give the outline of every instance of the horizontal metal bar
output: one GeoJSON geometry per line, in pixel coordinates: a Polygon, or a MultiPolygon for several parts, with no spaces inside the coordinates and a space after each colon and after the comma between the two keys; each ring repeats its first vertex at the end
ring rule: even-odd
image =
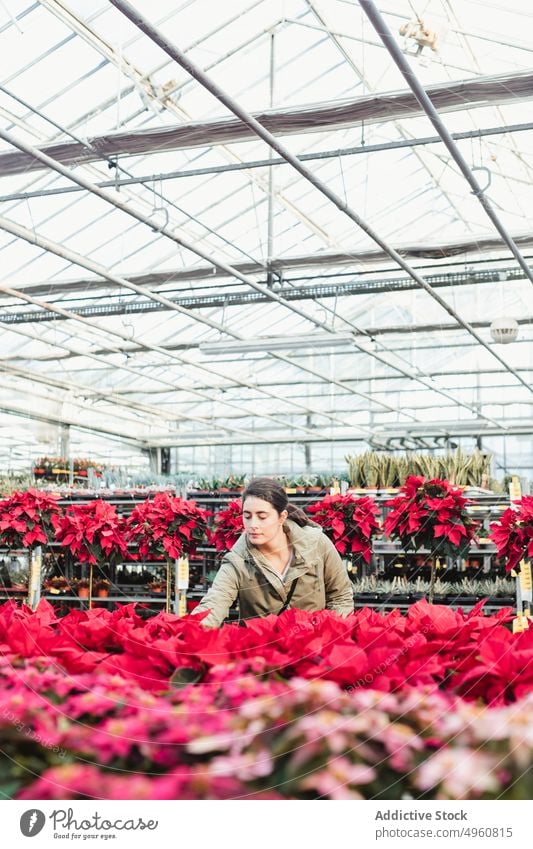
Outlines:
{"type": "MultiPolygon", "coordinates": [[[[285,300],[292,301],[340,297],[351,295],[410,290],[415,290],[419,288],[411,277],[363,280],[359,279],[339,284],[317,284],[305,287],[293,287],[285,286],[280,290],[285,300]]],[[[165,306],[158,302],[147,300],[135,300],[139,296],[127,293],[111,297],[106,303],[99,297],[96,304],[76,307],[76,312],[83,316],[98,316],[140,314],[167,310],[165,306]],[[113,298],[120,299],[114,303],[113,298]]],[[[210,295],[202,294],[170,298],[167,290],[165,296],[179,306],[191,309],[244,305],[270,302],[268,297],[257,291],[217,292],[210,295]]],[[[446,274],[426,275],[427,281],[435,288],[498,282],[502,280],[510,281],[523,279],[525,274],[519,269],[506,268],[495,270],[476,270],[446,274]]],[[[62,316],[43,310],[0,313],[0,321],[9,324],[65,320],[62,316]]],[[[78,300],[61,298],[57,302],[64,306],[78,300]]],[[[486,327],[488,323],[472,322],[472,326],[486,327]]],[[[400,328],[393,332],[402,332],[400,328]]],[[[50,303],[56,302],[51,298],[50,303]]]]}
{"type": "MultiPolygon", "coordinates": [[[[298,159],[305,162],[400,149],[442,143],[439,136],[415,138],[330,150],[299,155],[298,159]]],[[[272,158],[199,168],[177,170],[156,175],[158,182],[188,177],[213,175],[236,171],[287,165],[283,158],[272,158]]],[[[455,140],[464,140],[533,130],[533,123],[530,122],[454,133],[450,135],[455,140]]],[[[21,192],[0,196],[0,202],[4,202],[73,193],[83,191],[82,187],[73,185],[27,192],[21,192]]],[[[116,188],[139,184],[154,184],[154,174],[99,182],[97,186],[103,188],[116,188]]]]}
{"type": "MultiPolygon", "coordinates": [[[[111,156],[128,155],[209,146],[256,139],[249,127],[239,119],[232,118],[181,124],[177,126],[106,134],[88,139],[87,145],[77,142],[58,142],[41,147],[42,151],[63,164],[80,164],[111,156]]],[[[397,118],[414,117],[424,113],[410,89],[392,92],[366,95],[352,100],[258,113],[253,116],[265,127],[277,135],[298,134],[352,126],[362,122],[390,122],[397,118]]],[[[440,111],[463,110],[467,104],[471,109],[493,103],[517,102],[521,99],[530,99],[533,82],[533,71],[528,70],[517,73],[481,76],[457,82],[440,83],[427,88],[427,93],[440,111]]],[[[0,172],[4,177],[43,168],[42,163],[31,155],[18,151],[0,154],[0,172]]]]}
{"type": "MultiPolygon", "coordinates": [[[[388,429],[387,425],[374,424],[374,439],[381,440],[396,438],[404,438],[443,435],[452,437],[465,436],[483,437],[490,436],[529,435],[533,430],[533,419],[525,419],[521,422],[511,424],[504,421],[505,429],[490,425],[476,419],[471,422],[448,421],[436,424],[430,423],[413,428],[398,430],[388,429]]],[[[297,437],[293,434],[262,434],[263,438],[262,444],[285,444],[342,443],[346,443],[348,447],[357,442],[367,442],[364,436],[330,433],[328,427],[328,434],[318,433],[314,436],[297,437]]],[[[225,437],[219,438],[203,438],[199,440],[192,437],[184,441],[177,439],[160,439],[149,442],[151,447],[187,447],[217,445],[234,445],[235,441],[225,437]]],[[[248,441],[239,439],[239,445],[255,444],[252,438],[248,441]]]]}
{"type": "MultiPolygon", "coordinates": [[[[359,250],[317,253],[292,257],[277,257],[270,263],[247,262],[234,264],[234,268],[241,273],[249,275],[263,274],[270,269],[279,276],[294,269],[312,269],[362,265],[366,266],[385,262],[390,258],[383,250],[359,250]]],[[[398,245],[398,251],[404,258],[437,261],[459,257],[462,265],[469,253],[478,257],[484,253],[506,250],[498,238],[470,238],[446,243],[412,244],[398,245]]],[[[170,283],[209,280],[213,281],[232,276],[211,265],[158,272],[153,271],[128,275],[127,279],[132,283],[152,288],[170,283]]],[[[64,295],[68,292],[83,291],[84,298],[89,292],[113,288],[115,284],[104,279],[97,279],[93,277],[61,281],[49,281],[29,284],[17,283],[18,289],[34,296],[58,294],[64,295]]],[[[516,244],[528,249],[533,246],[533,236],[530,232],[512,235],[516,244]]],[[[365,273],[383,274],[384,270],[364,268],[365,273]]],[[[424,266],[415,266],[424,271],[424,266]]],[[[480,261],[473,258],[472,263],[480,261]]],[[[488,258],[485,262],[494,261],[488,258]]]]}

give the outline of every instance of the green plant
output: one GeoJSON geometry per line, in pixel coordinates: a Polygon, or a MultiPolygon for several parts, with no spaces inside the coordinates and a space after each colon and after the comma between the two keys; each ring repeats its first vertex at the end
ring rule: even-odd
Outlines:
{"type": "Polygon", "coordinates": [[[12,495],[13,492],[35,488],[35,485],[33,475],[26,473],[22,473],[18,474],[12,474],[0,475],[0,496],[7,496],[12,495]]]}
{"type": "MultiPolygon", "coordinates": [[[[509,597],[514,598],[515,592],[515,585],[513,580],[500,578],[492,579],[474,580],[467,577],[460,582],[452,582],[437,578],[435,582],[434,590],[435,596],[457,598],[464,596],[470,596],[494,598],[509,597]]],[[[428,596],[430,589],[430,582],[417,578],[415,582],[404,578],[390,580],[374,575],[354,580],[354,593],[374,593],[386,595],[422,594],[428,596]]]]}
{"type": "Polygon", "coordinates": [[[405,455],[397,456],[388,453],[367,451],[359,455],[346,455],[345,459],[348,464],[348,475],[352,488],[385,488],[403,485],[407,477],[411,475],[423,476],[429,479],[447,479],[456,486],[487,486],[490,480],[491,455],[476,450],[470,455],[465,455],[459,448],[455,452],[439,456],[434,454],[424,454],[416,452],[410,452],[405,455]]]}

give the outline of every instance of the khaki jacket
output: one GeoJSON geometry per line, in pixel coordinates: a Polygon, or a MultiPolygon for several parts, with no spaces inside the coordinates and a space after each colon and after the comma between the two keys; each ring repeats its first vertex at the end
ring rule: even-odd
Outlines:
{"type": "Polygon", "coordinates": [[[354,604],[352,586],[345,567],[333,544],[317,525],[301,527],[290,519],[283,525],[295,552],[293,559],[284,580],[267,562],[256,547],[249,543],[244,532],[223,559],[212,586],[193,613],[210,610],[209,614],[201,623],[211,628],[220,626],[228,615],[229,609],[238,596],[241,619],[262,616],[279,612],[287,598],[293,579],[299,578],[290,603],[291,607],[312,611],[326,608],[344,616],[354,611],[354,604]]]}

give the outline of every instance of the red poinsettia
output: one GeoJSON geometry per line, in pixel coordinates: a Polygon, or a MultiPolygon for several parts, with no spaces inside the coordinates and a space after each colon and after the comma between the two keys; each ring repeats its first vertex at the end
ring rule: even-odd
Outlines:
{"type": "MultiPolygon", "coordinates": [[[[366,688],[386,692],[401,691],[405,686],[439,688],[461,693],[464,698],[496,703],[514,701],[533,691],[533,627],[521,634],[512,634],[506,625],[514,614],[510,607],[490,617],[482,614],[483,601],[468,613],[422,600],[411,606],[406,617],[397,610],[384,614],[365,608],[343,619],[327,609],[315,612],[290,608],[281,615],[247,620],[244,628],[231,624],[215,630],[203,627],[199,617],[178,617],[162,613],[147,621],[135,613],[134,604],[110,609],[76,610],[59,617],[49,603],[42,600],[35,612],[12,601],[0,606],[0,670],[14,662],[18,679],[21,658],[34,658],[35,672],[39,663],[48,672],[61,668],[74,677],[81,673],[108,674],[137,682],[145,690],[160,691],[198,681],[210,685],[198,693],[215,694],[222,675],[231,683],[235,697],[246,701],[251,694],[240,686],[239,679],[246,670],[257,673],[256,680],[311,679],[336,682],[352,691],[366,688]]],[[[69,684],[86,699],[97,698],[97,681],[88,688],[69,678],[69,684]]],[[[223,713],[223,703],[217,702],[218,711],[223,713]]]]}
{"type": "Polygon", "coordinates": [[[0,501],[0,542],[10,548],[33,548],[41,544],[46,544],[53,536],[52,517],[59,517],[61,510],[57,500],[57,496],[34,489],[29,489],[24,492],[15,492],[7,499],[0,501]]]}
{"type": "Polygon", "coordinates": [[[372,538],[381,529],[377,520],[379,510],[372,498],[366,496],[359,498],[352,494],[335,494],[329,495],[307,508],[307,512],[311,513],[315,521],[321,526],[332,541],[340,554],[360,554],[366,562],[370,562],[372,550],[372,538]]]}
{"type": "Polygon", "coordinates": [[[141,558],[157,555],[164,555],[171,558],[177,558],[184,554],[193,553],[206,534],[208,512],[194,502],[171,496],[168,492],[162,492],[136,506],[127,521],[126,537],[128,541],[137,544],[141,558]]]}
{"type": "Polygon", "coordinates": [[[533,496],[524,496],[504,512],[498,521],[490,525],[490,537],[494,542],[500,556],[505,556],[507,560],[506,567],[507,572],[516,567],[521,560],[525,558],[533,559],[533,496]]]}
{"type": "Polygon", "coordinates": [[[124,535],[124,522],[118,515],[114,506],[102,500],[96,500],[83,504],[76,504],[69,506],[64,515],[53,519],[56,540],[63,544],[79,561],[101,566],[105,563],[119,562],[127,555],[127,545],[124,535]]]}
{"type": "Polygon", "coordinates": [[[242,515],[242,502],[238,498],[230,502],[224,510],[219,511],[214,521],[214,526],[213,530],[210,534],[210,544],[215,545],[216,550],[220,552],[230,550],[244,530],[242,515]]]}
{"type": "Polygon", "coordinates": [[[479,523],[475,522],[466,511],[466,506],[472,502],[463,496],[461,489],[454,487],[446,480],[435,479],[427,480],[423,477],[409,476],[400,491],[399,495],[387,503],[390,510],[384,521],[384,531],[391,538],[399,539],[403,547],[415,549],[426,548],[436,555],[451,556],[466,556],[479,523]]]}

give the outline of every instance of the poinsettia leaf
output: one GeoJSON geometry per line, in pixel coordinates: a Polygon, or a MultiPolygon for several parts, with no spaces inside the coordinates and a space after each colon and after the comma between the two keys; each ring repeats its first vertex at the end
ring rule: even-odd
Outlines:
{"type": "Polygon", "coordinates": [[[201,669],[197,669],[190,667],[178,667],[173,673],[170,678],[170,686],[176,689],[181,689],[191,684],[201,681],[205,670],[201,669]]]}

